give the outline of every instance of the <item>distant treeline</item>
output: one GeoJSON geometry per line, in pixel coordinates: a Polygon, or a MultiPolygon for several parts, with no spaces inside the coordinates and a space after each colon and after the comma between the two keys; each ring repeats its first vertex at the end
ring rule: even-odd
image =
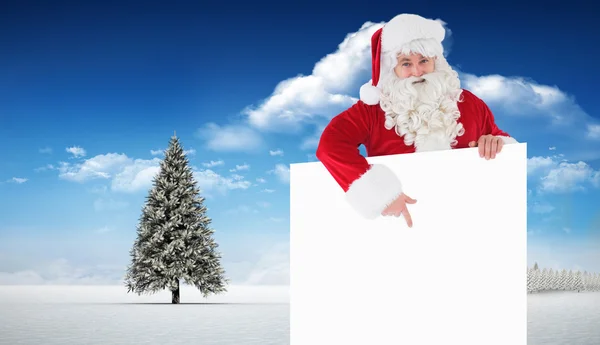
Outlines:
{"type": "Polygon", "coordinates": [[[576,271],[569,270],[569,271],[563,269],[562,271],[543,268],[541,271],[536,263],[533,268],[528,268],[527,277],[527,287],[528,293],[533,293],[551,291],[575,291],[579,292],[586,291],[600,291],[600,274],[576,271]]]}

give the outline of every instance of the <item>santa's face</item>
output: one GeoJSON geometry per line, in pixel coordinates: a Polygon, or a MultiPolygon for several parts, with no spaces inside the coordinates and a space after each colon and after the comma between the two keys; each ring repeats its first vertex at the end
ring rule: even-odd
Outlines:
{"type": "Polygon", "coordinates": [[[463,134],[463,126],[457,121],[460,116],[457,103],[461,93],[460,81],[456,72],[452,70],[443,57],[428,58],[415,54],[399,57],[399,63],[390,74],[382,83],[380,105],[386,116],[385,128],[394,129],[398,135],[402,136],[407,145],[414,145],[418,151],[449,149],[456,143],[456,137],[463,134]],[[405,56],[409,61],[404,60],[405,56]]]}
{"type": "Polygon", "coordinates": [[[435,68],[435,57],[426,57],[420,54],[412,54],[408,55],[400,54],[397,59],[397,64],[394,70],[395,73],[398,78],[404,79],[412,77],[416,77],[419,78],[425,74],[432,73],[435,68]]]}

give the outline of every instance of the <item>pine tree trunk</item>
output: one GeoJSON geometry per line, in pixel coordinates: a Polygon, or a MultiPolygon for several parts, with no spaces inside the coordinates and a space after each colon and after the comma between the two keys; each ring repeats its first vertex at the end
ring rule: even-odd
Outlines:
{"type": "Polygon", "coordinates": [[[172,291],[172,304],[179,304],[180,302],[180,287],[179,280],[177,280],[177,287],[176,289],[172,291]]]}

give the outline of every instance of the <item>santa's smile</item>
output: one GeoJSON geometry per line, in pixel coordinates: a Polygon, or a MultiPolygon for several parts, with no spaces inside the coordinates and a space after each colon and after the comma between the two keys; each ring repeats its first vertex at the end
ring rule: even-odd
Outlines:
{"type": "Polygon", "coordinates": [[[413,84],[421,83],[425,82],[425,79],[421,79],[421,80],[414,81],[413,84]]]}

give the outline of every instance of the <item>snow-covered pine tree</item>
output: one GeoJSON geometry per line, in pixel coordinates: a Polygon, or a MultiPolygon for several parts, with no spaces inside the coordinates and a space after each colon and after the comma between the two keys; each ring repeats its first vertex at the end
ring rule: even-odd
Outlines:
{"type": "Polygon", "coordinates": [[[573,281],[573,290],[579,292],[583,291],[584,290],[584,286],[582,277],[582,273],[580,271],[576,271],[574,274],[573,281]]]}
{"type": "Polygon", "coordinates": [[[540,274],[539,276],[540,271],[539,270],[535,268],[531,270],[530,291],[534,293],[536,293],[540,291],[540,274]]]}
{"type": "Polygon", "coordinates": [[[555,284],[555,290],[559,291],[564,290],[564,283],[566,272],[564,269],[562,270],[558,270],[556,271],[555,284]]]}
{"type": "Polygon", "coordinates": [[[555,291],[561,290],[560,289],[560,284],[561,279],[560,276],[560,272],[558,269],[553,273],[552,286],[552,290],[555,291]]]}
{"type": "Polygon", "coordinates": [[[582,280],[583,290],[586,291],[591,291],[591,286],[589,285],[590,279],[590,274],[586,271],[584,271],[582,275],[582,280]]]}
{"type": "Polygon", "coordinates": [[[574,291],[575,289],[575,276],[573,271],[569,269],[568,274],[568,284],[566,290],[569,291],[574,291]]]}
{"type": "Polygon", "coordinates": [[[550,278],[549,275],[547,268],[543,268],[540,273],[540,291],[546,291],[550,290],[549,283],[550,278]]]}
{"type": "Polygon", "coordinates": [[[228,281],[224,276],[225,272],[220,263],[221,256],[217,249],[218,245],[213,238],[214,231],[210,227],[211,220],[207,215],[207,210],[195,181],[187,159],[178,138],[174,135],[171,139],[160,166],[160,171],[154,179],[137,227],[137,237],[130,252],[131,260],[125,279],[125,284],[129,292],[151,294],[168,288],[172,293],[172,303],[176,304],[180,303],[180,282],[182,281],[199,289],[204,296],[225,292],[228,281]]]}
{"type": "Polygon", "coordinates": [[[554,270],[551,267],[548,271],[547,290],[551,291],[555,290],[555,286],[556,284],[555,282],[556,278],[554,270]]]}

